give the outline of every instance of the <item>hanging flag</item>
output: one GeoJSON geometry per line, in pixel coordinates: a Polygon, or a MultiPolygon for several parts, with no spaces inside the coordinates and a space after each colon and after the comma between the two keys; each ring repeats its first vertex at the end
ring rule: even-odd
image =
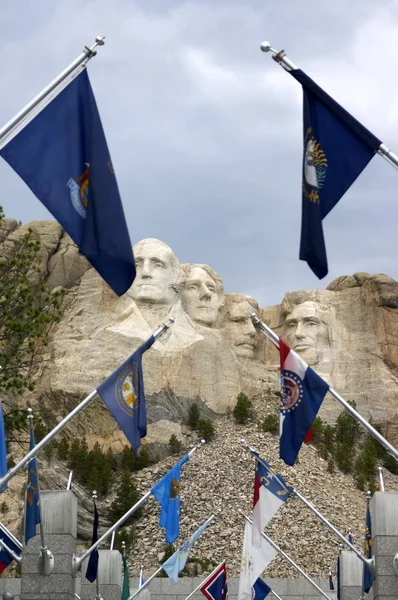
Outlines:
{"type": "Polygon", "coordinates": [[[348,533],[348,541],[351,543],[349,544],[353,544],[353,540],[351,528],[349,528],[348,533]]]}
{"type": "MultiPolygon", "coordinates": [[[[3,410],[1,400],[0,403],[0,477],[2,478],[6,475],[8,470],[7,467],[7,456],[6,443],[6,439],[3,410]]],[[[5,484],[5,486],[0,490],[0,494],[1,493],[7,490],[9,484],[5,484]]]]}
{"type": "MultiPolygon", "coordinates": [[[[130,589],[129,574],[127,562],[125,557],[123,554],[123,584],[122,591],[121,600],[128,600],[130,596],[130,589]]],[[[141,582],[140,584],[139,588],[140,586],[141,588],[141,582]]]]}
{"type": "MultiPolygon", "coordinates": [[[[28,482],[26,494],[25,509],[25,544],[36,535],[36,527],[41,521],[40,498],[37,464],[36,458],[32,458],[28,464],[28,482]]],[[[32,426],[30,432],[30,452],[35,446],[34,431],[32,426]]]]}
{"type": "Polygon", "coordinates": [[[339,554],[337,561],[337,570],[336,574],[337,582],[337,600],[340,600],[340,590],[341,586],[340,575],[340,556],[339,554]]]}
{"type": "MultiPolygon", "coordinates": [[[[367,503],[366,520],[365,531],[364,554],[365,557],[371,559],[372,557],[372,535],[371,516],[370,511],[369,502],[367,503]]],[[[373,584],[372,576],[368,568],[364,564],[363,579],[363,587],[365,592],[368,593],[371,588],[373,584]]]]}
{"type": "Polygon", "coordinates": [[[272,592],[271,588],[260,578],[258,578],[252,587],[253,592],[252,599],[253,600],[262,600],[271,592],[272,592]]]}
{"type": "Polygon", "coordinates": [[[161,507],[159,522],[160,527],[165,528],[165,533],[166,543],[172,544],[178,536],[179,532],[180,510],[180,481],[181,468],[186,461],[191,457],[187,454],[159,481],[152,487],[151,492],[160,503],[161,507]]]}
{"type": "MultiPolygon", "coordinates": [[[[92,583],[96,580],[98,572],[99,556],[98,548],[96,548],[90,555],[86,571],[86,579],[92,583]]],[[[99,517],[96,505],[95,499],[93,500],[94,508],[94,517],[93,524],[92,545],[96,543],[98,539],[98,533],[99,517]]]]}
{"type": "Polygon", "coordinates": [[[252,588],[257,579],[275,557],[278,552],[262,536],[261,541],[261,547],[254,546],[252,542],[252,525],[246,521],[243,547],[240,578],[239,585],[238,600],[251,600],[252,596],[252,588]]]}
{"type": "Polygon", "coordinates": [[[207,519],[195,532],[172,556],[163,563],[162,567],[170,579],[174,584],[178,583],[178,573],[184,568],[188,558],[190,550],[210,523],[207,519]]]}
{"type": "Polygon", "coordinates": [[[334,207],[367,165],[374,155],[382,142],[353,117],[300,69],[294,69],[289,73],[303,86],[303,120],[304,138],[302,186],[302,217],[300,251],[300,259],[305,261],[320,280],[328,274],[328,268],[322,221],[334,207]]]}
{"type": "Polygon", "coordinates": [[[133,353],[128,359],[105,380],[97,387],[97,391],[108,408],[114,418],[134,449],[136,454],[141,442],[141,438],[145,437],[147,432],[147,422],[142,363],[142,356],[144,352],[152,346],[155,340],[153,335],[133,353]]]}
{"type": "Polygon", "coordinates": [[[279,337],[280,353],[281,388],[280,425],[280,456],[286,464],[293,465],[306,435],[312,424],[318,412],[329,387],[327,383],[292,350],[279,337]]]}
{"type": "Polygon", "coordinates": [[[279,508],[283,505],[293,490],[293,487],[289,486],[281,475],[271,468],[271,467],[257,452],[250,450],[252,454],[256,457],[256,466],[254,482],[253,511],[253,544],[257,547],[261,545],[262,536],[261,534],[279,508]]]}
{"type": "Polygon", "coordinates": [[[334,589],[334,585],[332,575],[331,569],[329,569],[329,588],[332,592],[334,589]]]}
{"type": "Polygon", "coordinates": [[[228,596],[227,577],[226,565],[224,561],[203,584],[200,588],[200,590],[205,597],[209,600],[227,600],[228,596]]]}
{"type": "MultiPolygon", "coordinates": [[[[7,546],[11,550],[17,555],[20,556],[22,551],[22,544],[9,532],[7,528],[0,523],[0,538],[7,546]]],[[[0,546],[0,573],[2,573],[11,563],[14,559],[6,549],[0,546]]]]}
{"type": "Polygon", "coordinates": [[[115,176],[99,114],[86,69],[78,75],[1,149],[0,154],[18,174],[70,236],[93,266],[119,297],[130,288],[135,278],[135,266],[131,243],[115,176]]]}

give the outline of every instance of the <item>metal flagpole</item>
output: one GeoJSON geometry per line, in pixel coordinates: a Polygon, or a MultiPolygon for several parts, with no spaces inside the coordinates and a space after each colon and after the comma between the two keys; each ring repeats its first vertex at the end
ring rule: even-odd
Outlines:
{"type": "Polygon", "coordinates": [[[12,557],[15,560],[20,564],[22,563],[22,557],[18,555],[0,538],[0,546],[4,548],[12,557]]]}
{"type": "Polygon", "coordinates": [[[71,470],[69,474],[67,485],[67,491],[71,490],[72,484],[73,470],[71,470]]]}
{"type": "MultiPolygon", "coordinates": [[[[44,529],[42,518],[41,502],[40,497],[40,489],[38,472],[36,473],[37,483],[37,492],[39,495],[39,503],[40,523],[39,523],[41,542],[41,547],[37,565],[39,573],[44,576],[48,576],[52,573],[54,566],[54,557],[51,551],[47,547],[45,540],[44,529]]],[[[34,433],[33,418],[33,410],[30,408],[28,408],[28,412],[29,428],[31,433],[34,433]]]]}
{"type": "MultiPolygon", "coordinates": [[[[285,54],[284,50],[278,51],[272,48],[268,41],[263,41],[260,46],[261,50],[266,53],[270,52],[273,54],[272,58],[281,66],[288,71],[299,69],[285,54]]],[[[398,156],[383,143],[382,142],[377,151],[379,155],[386,159],[388,163],[392,165],[394,168],[398,168],[398,156]]]]}
{"type": "Polygon", "coordinates": [[[97,36],[93,45],[89,48],[86,46],[81,54],[63,71],[52,81],[4,126],[0,130],[0,142],[43,100],[63,81],[80,65],[85,61],[87,62],[96,55],[95,47],[104,45],[105,36],[97,36]]]}
{"type": "MultiPolygon", "coordinates": [[[[362,416],[341,396],[336,392],[333,388],[329,387],[328,391],[345,409],[356,420],[391,454],[398,461],[398,450],[389,442],[362,416]]],[[[266,336],[272,341],[277,348],[279,348],[279,336],[262,321],[258,317],[255,313],[251,313],[251,318],[254,325],[261,329],[266,336]]],[[[0,486],[2,485],[2,481],[0,479],[0,486]]]]}
{"type": "MultiPolygon", "coordinates": [[[[133,600],[143,589],[147,587],[150,582],[156,577],[156,575],[162,571],[163,567],[163,565],[161,565],[144,583],[141,587],[140,587],[130,596],[129,596],[128,600],[133,600]]],[[[207,525],[211,523],[220,513],[221,512],[221,508],[219,508],[216,513],[213,514],[203,525],[207,525]]],[[[181,545],[176,552],[182,549],[181,545]]]]}
{"type": "Polygon", "coordinates": [[[117,530],[113,531],[110,544],[110,550],[113,550],[114,549],[114,545],[115,539],[116,531],[117,530]]]}
{"type": "MultiPolygon", "coordinates": [[[[147,492],[113,525],[88,549],[79,556],[73,555],[73,563],[72,570],[74,577],[81,566],[83,561],[99,546],[100,546],[105,539],[115,531],[122,526],[122,525],[148,498],[151,494],[152,488],[147,492]]],[[[188,454],[190,458],[195,451],[205,443],[203,439],[193,448],[192,448],[188,454]]]]}
{"type": "MultiPolygon", "coordinates": [[[[16,475],[19,470],[23,467],[43,449],[63,428],[93,400],[97,393],[96,388],[74,409],[46,436],[24,457],[13,467],[9,469],[7,474],[4,477],[0,478],[0,489],[2,489],[9,480],[16,475]]],[[[170,326],[174,322],[174,318],[170,318],[167,323],[161,325],[153,334],[155,339],[159,338],[170,326]]]]}
{"type": "Polygon", "coordinates": [[[384,493],[385,489],[383,475],[382,471],[383,469],[379,465],[378,469],[379,487],[379,491],[384,493]]]}
{"type": "MultiPolygon", "coordinates": [[[[364,588],[365,582],[365,571],[363,571],[362,576],[362,588],[361,593],[360,600],[365,600],[365,592],[364,588]]],[[[372,495],[370,491],[367,491],[366,496],[366,504],[367,508],[366,515],[368,510],[372,495]]],[[[365,519],[365,541],[366,539],[366,535],[367,521],[365,517],[365,519]]],[[[374,579],[374,575],[371,571],[372,578],[374,579]]]]}
{"type": "MultiPolygon", "coordinates": [[[[267,540],[269,544],[287,560],[291,563],[290,564],[308,580],[314,588],[316,588],[321,595],[328,600],[331,600],[329,596],[304,572],[276,543],[263,532],[262,533],[262,537],[267,540]]],[[[252,525],[252,520],[244,514],[240,508],[239,513],[252,525]]]]}
{"type": "Polygon", "coordinates": [[[207,581],[211,578],[220,567],[226,563],[226,562],[225,558],[220,564],[216,566],[214,570],[192,591],[185,599],[185,600],[189,600],[207,581]]]}
{"type": "Polygon", "coordinates": [[[141,584],[143,577],[143,565],[141,565],[139,579],[139,588],[143,586],[141,584]]]}
{"type": "MultiPolygon", "coordinates": [[[[368,559],[364,557],[362,553],[357,550],[353,545],[350,540],[345,537],[323,514],[316,509],[314,505],[303,496],[294,486],[292,493],[296,495],[318,518],[327,527],[352,551],[356,554],[357,557],[368,567],[372,574],[372,576],[375,576],[375,567],[373,559],[368,559]]],[[[274,471],[272,471],[273,475],[280,485],[286,489],[286,487],[283,482],[274,471]]],[[[246,447],[250,451],[259,453],[248,445],[244,439],[241,439],[241,444],[246,447]]],[[[267,469],[267,468],[260,456],[255,458],[267,469]]]]}

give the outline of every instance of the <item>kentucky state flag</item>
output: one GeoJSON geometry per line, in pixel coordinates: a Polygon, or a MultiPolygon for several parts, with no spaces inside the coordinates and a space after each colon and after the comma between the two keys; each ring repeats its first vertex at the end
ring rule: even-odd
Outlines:
{"type": "MultiPolygon", "coordinates": [[[[22,544],[9,532],[7,528],[0,523],[0,538],[6,545],[9,549],[13,551],[16,555],[20,556],[22,551],[22,544]]],[[[11,563],[14,559],[4,547],[0,547],[0,573],[2,573],[11,563]]]]}
{"type": "Polygon", "coordinates": [[[206,580],[200,588],[200,590],[205,597],[209,600],[227,600],[228,596],[226,563],[224,562],[217,567],[214,571],[206,580]]]}
{"type": "Polygon", "coordinates": [[[117,294],[121,295],[129,289],[135,279],[135,266],[131,243],[115,176],[99,114],[86,69],[77,76],[0,150],[0,154],[18,174],[69,235],[100,275],[117,294]]]}
{"type": "Polygon", "coordinates": [[[304,140],[302,187],[302,223],[301,228],[300,259],[305,261],[320,280],[328,274],[328,268],[322,221],[334,207],[367,165],[376,152],[382,142],[353,117],[301,70],[296,69],[289,72],[303,87],[304,98],[303,102],[304,140]]]}
{"type": "Polygon", "coordinates": [[[262,600],[272,591],[270,587],[260,578],[258,578],[252,587],[253,591],[252,600],[262,600]]]}
{"type": "Polygon", "coordinates": [[[162,567],[170,579],[174,584],[178,583],[178,575],[181,570],[184,569],[186,563],[191,549],[198,540],[200,536],[210,523],[207,519],[184,544],[168,559],[163,563],[162,567]]]}
{"type": "Polygon", "coordinates": [[[280,456],[286,464],[293,465],[303,442],[318,412],[329,387],[329,385],[302,360],[300,356],[292,350],[279,337],[281,387],[280,426],[280,456]]]}
{"type": "Polygon", "coordinates": [[[153,344],[156,339],[152,336],[131,355],[131,356],[102,383],[97,387],[97,391],[108,408],[114,418],[136,452],[140,445],[141,439],[146,436],[147,430],[146,404],[145,400],[144,385],[142,366],[142,356],[153,344]]]}
{"type": "Polygon", "coordinates": [[[253,528],[252,532],[253,544],[260,547],[262,538],[261,534],[279,508],[283,505],[293,491],[293,487],[289,486],[281,475],[272,469],[271,467],[257,452],[251,451],[256,458],[256,468],[254,482],[253,511],[253,528]]]}
{"type": "Polygon", "coordinates": [[[178,536],[179,532],[180,514],[180,486],[179,481],[183,464],[191,457],[187,454],[167,473],[152,487],[151,492],[158,501],[161,507],[159,522],[160,527],[165,528],[165,533],[166,543],[172,544],[178,536]]]}

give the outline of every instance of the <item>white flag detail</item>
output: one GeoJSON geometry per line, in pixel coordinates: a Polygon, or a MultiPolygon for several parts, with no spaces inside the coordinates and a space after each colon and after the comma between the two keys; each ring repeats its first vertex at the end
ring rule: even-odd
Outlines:
{"type": "Polygon", "coordinates": [[[251,600],[252,596],[252,586],[265,569],[276,556],[277,552],[262,536],[260,546],[254,546],[252,542],[252,525],[246,521],[245,528],[240,578],[239,585],[238,600],[251,600]]]}

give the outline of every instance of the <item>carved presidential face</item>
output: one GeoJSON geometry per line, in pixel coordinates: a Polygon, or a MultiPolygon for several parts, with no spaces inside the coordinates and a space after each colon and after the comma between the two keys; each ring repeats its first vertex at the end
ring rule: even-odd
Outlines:
{"type": "Polygon", "coordinates": [[[286,341],[291,348],[303,356],[313,357],[319,343],[327,343],[328,339],[326,326],[321,319],[321,310],[317,302],[307,301],[295,307],[291,313],[287,317],[285,323],[285,335],[286,341]]]}
{"type": "Polygon", "coordinates": [[[243,298],[241,301],[233,302],[229,302],[227,309],[223,326],[225,332],[230,342],[234,347],[236,355],[245,358],[253,358],[258,342],[257,333],[254,327],[250,315],[257,310],[249,301],[243,298]]]}
{"type": "Polygon", "coordinates": [[[180,271],[179,263],[176,257],[170,248],[165,244],[159,240],[153,239],[144,239],[133,247],[136,266],[136,277],[131,290],[132,297],[138,304],[143,303],[165,305],[171,305],[175,302],[177,295],[176,285],[179,279],[180,271]]]}
{"type": "Polygon", "coordinates": [[[220,295],[216,280],[203,268],[198,266],[194,266],[188,271],[183,295],[183,305],[185,310],[192,320],[208,327],[212,327],[215,325],[223,299],[223,294],[220,295]]]}

